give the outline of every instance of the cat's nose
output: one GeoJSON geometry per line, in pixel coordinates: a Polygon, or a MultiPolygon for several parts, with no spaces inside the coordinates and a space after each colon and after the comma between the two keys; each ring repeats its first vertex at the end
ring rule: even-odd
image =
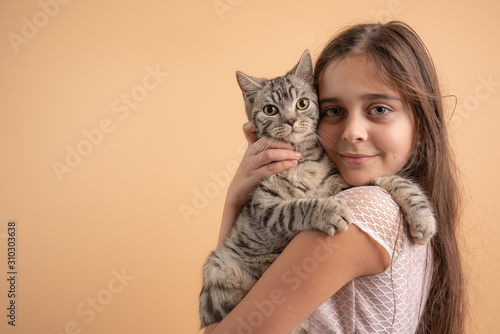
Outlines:
{"type": "Polygon", "coordinates": [[[292,119],[287,120],[287,123],[291,125],[292,127],[294,123],[295,123],[296,119],[297,118],[292,118],[292,119]]]}

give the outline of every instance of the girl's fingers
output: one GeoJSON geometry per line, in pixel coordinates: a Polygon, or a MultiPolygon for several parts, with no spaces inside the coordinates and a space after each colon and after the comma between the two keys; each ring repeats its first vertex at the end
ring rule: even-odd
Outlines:
{"type": "MultiPolygon", "coordinates": [[[[264,178],[289,168],[296,166],[298,161],[301,157],[300,153],[295,151],[293,145],[289,143],[271,138],[264,137],[249,145],[243,159],[241,166],[251,175],[257,178],[259,181],[264,178]]],[[[255,129],[251,123],[245,123],[244,128],[245,134],[250,143],[253,129],[254,131],[255,129]]]]}
{"type": "Polygon", "coordinates": [[[268,164],[263,166],[256,171],[258,175],[258,179],[261,180],[272,175],[293,167],[297,166],[298,162],[298,160],[286,160],[282,161],[279,161],[271,163],[268,164]]]}
{"type": "Polygon", "coordinates": [[[293,167],[297,165],[300,158],[300,154],[295,152],[292,144],[269,138],[256,139],[256,130],[252,123],[248,122],[243,125],[243,131],[248,142],[248,147],[238,168],[228,189],[226,200],[226,205],[229,211],[235,212],[239,212],[244,204],[250,199],[253,192],[258,183],[263,179],[277,173],[293,167]]]}
{"type": "Polygon", "coordinates": [[[293,145],[289,143],[279,140],[271,138],[265,137],[263,137],[254,143],[250,145],[249,145],[248,149],[249,153],[253,154],[257,154],[263,151],[275,149],[280,149],[293,151],[294,149],[293,145]]]}
{"type": "MultiPolygon", "coordinates": [[[[266,137],[257,140],[256,135],[256,130],[252,123],[248,122],[243,125],[243,131],[247,140],[249,145],[237,170],[232,183],[228,192],[234,199],[247,199],[259,182],[263,179],[274,174],[296,166],[301,157],[300,153],[294,151],[293,145],[282,141],[266,137]]],[[[238,204],[244,203],[244,200],[237,200],[238,204]]]]}
{"type": "MultiPolygon", "coordinates": [[[[273,166],[268,166],[273,164],[288,161],[297,161],[301,158],[301,154],[292,150],[288,149],[268,149],[257,153],[254,157],[254,168],[257,169],[267,166],[268,169],[273,170],[279,170],[282,168],[277,168],[273,166]]],[[[277,173],[278,171],[274,172],[277,173]]]]}
{"type": "Polygon", "coordinates": [[[262,139],[257,140],[256,133],[256,129],[252,122],[248,122],[243,125],[243,131],[249,145],[249,147],[253,148],[255,152],[270,148],[277,148],[288,149],[293,150],[294,149],[292,144],[284,142],[279,140],[266,137],[260,138],[262,139]]]}

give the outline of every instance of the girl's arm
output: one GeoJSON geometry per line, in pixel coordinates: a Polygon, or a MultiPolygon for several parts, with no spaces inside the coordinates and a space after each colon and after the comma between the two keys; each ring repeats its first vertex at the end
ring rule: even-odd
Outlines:
{"type": "Polygon", "coordinates": [[[249,200],[255,188],[261,180],[271,175],[296,166],[301,154],[295,151],[292,144],[266,138],[256,139],[255,134],[255,127],[249,122],[243,125],[243,130],[249,145],[230,185],[227,193],[226,198],[219,235],[219,244],[231,228],[244,204],[249,200]]]}
{"type": "Polygon", "coordinates": [[[208,326],[204,334],[249,333],[272,334],[288,333],[349,281],[360,276],[377,274],[386,269],[390,263],[390,256],[386,249],[355,225],[351,225],[347,231],[338,233],[332,237],[324,233],[311,231],[303,232],[296,236],[277,259],[264,274],[243,300],[225,317],[221,323],[208,326]]]}

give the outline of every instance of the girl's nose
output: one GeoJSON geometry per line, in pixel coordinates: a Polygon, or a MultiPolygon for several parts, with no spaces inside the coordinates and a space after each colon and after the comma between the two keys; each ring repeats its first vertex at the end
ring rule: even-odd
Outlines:
{"type": "Polygon", "coordinates": [[[365,122],[362,116],[355,113],[350,113],[345,120],[344,129],[342,135],[342,139],[351,143],[361,142],[366,141],[367,137],[367,131],[365,122]]]}

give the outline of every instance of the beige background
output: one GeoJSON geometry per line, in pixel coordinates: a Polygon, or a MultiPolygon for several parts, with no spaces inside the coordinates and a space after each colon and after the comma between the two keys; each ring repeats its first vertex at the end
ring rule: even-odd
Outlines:
{"type": "MultiPolygon", "coordinates": [[[[470,333],[498,333],[500,304],[499,196],[500,68],[500,35],[499,6],[493,1],[441,1],[419,0],[356,1],[224,0],[165,1],[112,0],[102,1],[23,0],[0,3],[0,155],[0,332],[9,333],[198,333],[197,301],[202,263],[210,250],[215,246],[225,191],[245,146],[241,126],[245,119],[241,95],[234,76],[235,70],[269,77],[281,74],[295,64],[304,49],[309,48],[315,58],[328,38],[346,24],[396,18],[410,23],[421,35],[433,55],[446,94],[454,94],[459,101],[451,122],[467,200],[463,230],[472,318],[470,333]],[[17,316],[15,329],[7,325],[7,223],[13,219],[17,224],[17,316]]],[[[455,101],[450,97],[448,104],[451,111],[455,101]]]]}

